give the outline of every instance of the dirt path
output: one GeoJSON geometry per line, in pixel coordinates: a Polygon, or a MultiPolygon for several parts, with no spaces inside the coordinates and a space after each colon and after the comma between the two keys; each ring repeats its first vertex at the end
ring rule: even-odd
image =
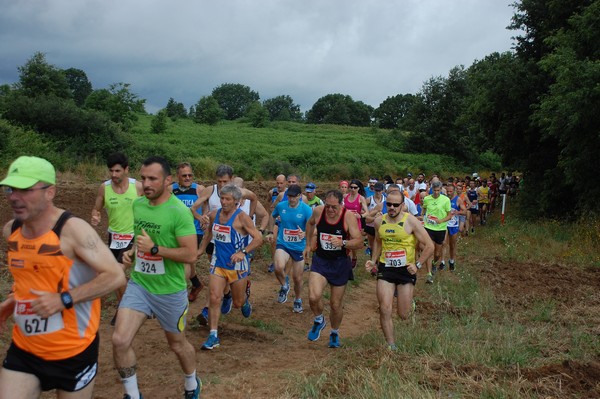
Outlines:
{"type": "MultiPolygon", "coordinates": [[[[292,314],[292,297],[286,304],[278,304],[276,300],[278,285],[274,276],[266,272],[268,260],[259,258],[253,263],[252,284],[252,300],[254,311],[250,319],[244,319],[239,310],[233,309],[231,314],[221,317],[219,329],[221,347],[211,351],[201,351],[200,347],[208,335],[208,328],[199,326],[195,320],[206,300],[207,290],[203,290],[198,300],[190,305],[187,336],[196,349],[198,371],[204,382],[203,398],[274,398],[285,397],[286,384],[293,383],[295,377],[315,372],[315,366],[334,354],[336,350],[327,348],[329,326],[319,341],[311,342],[306,339],[313,317],[308,306],[306,281],[309,273],[304,276],[304,299],[305,313],[292,314]]],[[[555,299],[560,310],[572,309],[575,322],[585,322],[597,335],[600,322],[600,299],[597,289],[600,285],[600,272],[593,270],[566,269],[562,266],[533,264],[507,265],[496,259],[479,259],[481,276],[507,306],[527,307],[531,300],[555,299]],[[539,279],[541,267],[544,271],[544,280],[539,279]]],[[[145,398],[181,398],[183,391],[183,376],[176,358],[168,348],[162,331],[155,320],[148,320],[137,335],[135,346],[139,366],[138,381],[145,398]]],[[[349,288],[344,301],[345,316],[340,331],[342,341],[379,328],[374,280],[365,275],[360,284],[349,288]]],[[[100,332],[101,340],[100,369],[95,388],[95,398],[122,398],[123,390],[112,360],[110,319],[114,312],[113,298],[105,300],[100,332]]],[[[83,185],[71,181],[60,183],[56,204],[69,210],[88,221],[97,185],[83,185]]],[[[571,363],[528,371],[538,381],[557,374],[574,375],[572,392],[585,392],[590,389],[584,382],[594,380],[600,373],[600,364],[571,363]]],[[[415,291],[419,299],[419,312],[425,319],[438,305],[428,297],[422,274],[415,291]]],[[[247,184],[264,199],[269,187],[267,183],[247,184]]],[[[11,214],[4,199],[0,204],[0,223],[10,219],[11,214]]],[[[203,282],[207,281],[207,263],[203,260],[198,270],[203,282]]],[[[5,243],[2,239],[0,261],[5,266],[5,243]]],[[[107,225],[103,224],[97,230],[104,239],[107,225]]],[[[365,257],[360,255],[358,273],[365,273],[360,266],[365,257]]],[[[329,312],[326,300],[326,317],[329,322],[329,312]]],[[[47,393],[44,398],[55,397],[47,393]]]]}

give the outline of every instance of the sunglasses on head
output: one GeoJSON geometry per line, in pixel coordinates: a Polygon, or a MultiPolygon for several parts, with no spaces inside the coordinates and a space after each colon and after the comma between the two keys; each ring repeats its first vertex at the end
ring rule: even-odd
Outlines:
{"type": "Polygon", "coordinates": [[[396,203],[386,202],[386,206],[391,208],[392,207],[398,208],[399,207],[403,204],[401,203],[396,203]]]}

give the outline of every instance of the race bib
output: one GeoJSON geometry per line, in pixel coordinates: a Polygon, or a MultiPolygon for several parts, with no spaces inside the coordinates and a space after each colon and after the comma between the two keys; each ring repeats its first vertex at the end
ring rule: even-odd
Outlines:
{"type": "Polygon", "coordinates": [[[458,219],[456,215],[455,215],[448,221],[447,226],[448,227],[457,227],[458,225],[458,219]]]}
{"type": "Polygon", "coordinates": [[[478,209],[478,202],[477,200],[473,200],[472,202],[471,200],[471,209],[478,209]]]}
{"type": "Polygon", "coordinates": [[[151,255],[150,253],[146,253],[139,251],[137,253],[136,260],[135,271],[151,275],[160,275],[165,274],[165,269],[164,260],[161,256],[157,255],[151,255]]]}
{"type": "Polygon", "coordinates": [[[320,241],[322,249],[328,251],[338,251],[342,249],[341,246],[336,246],[332,243],[332,239],[334,238],[338,238],[342,239],[342,235],[334,235],[326,233],[320,233],[320,241]]]}
{"type": "Polygon", "coordinates": [[[110,249],[123,249],[127,248],[130,244],[134,237],[133,234],[127,234],[111,233],[111,236],[110,249]]]}
{"type": "Polygon", "coordinates": [[[232,242],[231,237],[231,226],[227,226],[218,224],[214,223],[216,224],[213,224],[213,237],[214,241],[217,241],[223,243],[230,243],[232,242]]]}
{"type": "Polygon", "coordinates": [[[394,268],[401,267],[406,267],[406,250],[397,250],[395,251],[385,251],[385,267],[390,267],[394,268]]]}
{"type": "Polygon", "coordinates": [[[44,318],[34,313],[31,308],[32,300],[26,301],[18,301],[15,307],[14,316],[15,322],[24,335],[29,336],[46,334],[58,331],[64,328],[62,313],[57,313],[47,318],[44,318]]]}
{"type": "Polygon", "coordinates": [[[283,232],[283,237],[285,242],[293,243],[297,243],[302,241],[302,230],[300,229],[284,229],[283,232]]]}
{"type": "Polygon", "coordinates": [[[427,224],[433,225],[437,225],[439,223],[439,219],[435,216],[431,215],[428,214],[426,217],[427,224]]]}

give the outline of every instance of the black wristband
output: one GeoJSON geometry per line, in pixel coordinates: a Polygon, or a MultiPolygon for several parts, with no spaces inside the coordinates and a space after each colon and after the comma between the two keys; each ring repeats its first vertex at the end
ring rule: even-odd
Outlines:
{"type": "Polygon", "coordinates": [[[61,300],[66,309],[71,309],[73,306],[73,300],[71,294],[67,291],[60,293],[61,297],[61,300]]]}

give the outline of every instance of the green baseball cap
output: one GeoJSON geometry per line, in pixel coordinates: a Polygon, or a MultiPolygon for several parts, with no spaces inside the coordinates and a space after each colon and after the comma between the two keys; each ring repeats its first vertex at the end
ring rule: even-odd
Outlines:
{"type": "Polygon", "coordinates": [[[7,186],[22,189],[29,188],[41,181],[52,185],[56,185],[56,175],[55,170],[52,164],[43,158],[28,156],[20,156],[10,165],[7,176],[0,182],[0,186],[7,186]]]}

